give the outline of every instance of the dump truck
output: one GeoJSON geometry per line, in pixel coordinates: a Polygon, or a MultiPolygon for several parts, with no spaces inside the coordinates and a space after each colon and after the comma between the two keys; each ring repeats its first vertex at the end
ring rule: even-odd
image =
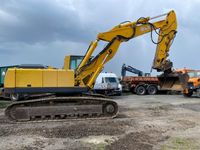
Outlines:
{"type": "Polygon", "coordinates": [[[135,94],[139,95],[143,95],[147,94],[152,95],[156,94],[159,88],[159,81],[157,77],[154,77],[150,76],[150,73],[145,73],[142,71],[131,66],[123,64],[121,68],[121,83],[124,91],[130,91],[135,94]],[[126,76],[126,73],[127,71],[133,73],[137,75],[138,76],[126,76]]]}

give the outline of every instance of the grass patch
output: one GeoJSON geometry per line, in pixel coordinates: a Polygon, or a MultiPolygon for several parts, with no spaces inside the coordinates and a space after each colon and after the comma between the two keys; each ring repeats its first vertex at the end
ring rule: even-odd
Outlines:
{"type": "Polygon", "coordinates": [[[8,101],[0,101],[0,109],[5,108],[11,103],[8,101]]]}
{"type": "Polygon", "coordinates": [[[99,143],[101,144],[97,144],[96,146],[97,147],[93,149],[95,150],[105,150],[106,145],[103,143],[99,143]]]}
{"type": "Polygon", "coordinates": [[[164,150],[196,150],[200,148],[194,141],[190,139],[180,138],[172,138],[170,139],[168,144],[162,146],[161,149],[164,150]]]}

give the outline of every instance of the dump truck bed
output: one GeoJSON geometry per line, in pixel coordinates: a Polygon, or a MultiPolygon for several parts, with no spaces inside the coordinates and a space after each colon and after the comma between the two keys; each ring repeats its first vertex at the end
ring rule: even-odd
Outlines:
{"type": "Polygon", "coordinates": [[[157,77],[141,77],[131,76],[127,76],[123,78],[122,81],[125,82],[134,82],[132,83],[144,82],[158,84],[159,82],[157,77]]]}

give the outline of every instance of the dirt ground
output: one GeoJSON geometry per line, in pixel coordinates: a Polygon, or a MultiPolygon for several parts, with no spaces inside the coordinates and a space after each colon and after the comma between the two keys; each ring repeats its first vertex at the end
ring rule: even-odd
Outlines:
{"type": "Polygon", "coordinates": [[[153,150],[151,149],[160,150],[169,150],[173,149],[178,150],[189,150],[187,149],[195,150],[200,149],[200,98],[192,97],[194,98],[185,98],[180,95],[164,95],[148,96],[127,95],[123,96],[113,98],[119,105],[119,113],[117,118],[108,120],[80,120],[78,121],[74,120],[62,122],[49,122],[23,123],[12,123],[7,120],[4,115],[4,109],[0,109],[0,149],[5,150],[41,150],[45,149],[52,150],[81,150],[79,149],[88,150],[101,150],[105,149],[112,150],[153,150]]]}

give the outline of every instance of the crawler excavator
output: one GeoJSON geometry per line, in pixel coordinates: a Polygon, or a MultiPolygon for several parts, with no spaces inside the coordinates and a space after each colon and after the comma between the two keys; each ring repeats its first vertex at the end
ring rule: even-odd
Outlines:
{"type": "MultiPolygon", "coordinates": [[[[170,11],[169,13],[152,18],[148,17],[144,18],[145,17],[140,18],[135,22],[124,22],[116,26],[107,32],[99,33],[96,40],[91,43],[84,57],[78,56],[66,56],[63,69],[46,68],[42,69],[28,68],[9,68],[6,73],[3,93],[12,95],[10,97],[19,97],[24,94],[41,93],[46,93],[65,94],[64,96],[48,97],[15,102],[8,106],[5,111],[5,115],[12,121],[24,121],[47,120],[52,120],[90,118],[100,119],[101,118],[112,118],[116,116],[118,111],[118,107],[117,103],[109,99],[94,96],[84,95],[93,88],[93,86],[97,77],[102,70],[105,64],[113,58],[122,42],[126,42],[134,38],[150,32],[152,37],[152,32],[155,31],[158,35],[157,47],[154,61],[153,68],[159,71],[168,72],[171,70],[172,64],[169,60],[167,60],[169,48],[175,36],[177,27],[176,15],[174,11],[170,11]],[[103,41],[107,42],[106,47],[98,54],[94,57],[91,57],[99,41],[103,41]],[[159,21],[152,22],[155,18],[159,21]]],[[[166,75],[162,76],[166,79],[166,75]]]]}
{"type": "Polygon", "coordinates": [[[121,70],[121,76],[122,78],[126,76],[126,73],[127,71],[135,74],[139,76],[147,76],[151,74],[147,73],[142,73],[144,72],[131,66],[126,66],[126,64],[123,64],[121,70]]]}

